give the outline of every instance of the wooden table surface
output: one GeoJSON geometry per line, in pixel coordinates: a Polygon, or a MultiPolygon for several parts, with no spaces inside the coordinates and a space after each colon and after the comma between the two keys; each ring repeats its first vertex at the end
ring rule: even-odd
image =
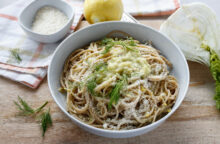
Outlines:
{"type": "MultiPolygon", "coordinates": [[[[182,143],[186,144],[187,143],[197,144],[204,143],[216,144],[220,143],[220,112],[216,110],[213,98],[214,92],[214,82],[207,67],[197,63],[192,62],[188,62],[190,70],[190,74],[191,84],[187,94],[183,102],[176,112],[163,124],[153,131],[143,135],[132,138],[122,139],[113,139],[105,138],[91,134],[78,127],[61,111],[53,100],[49,91],[46,78],[37,90],[33,90],[13,81],[0,77],[0,144],[36,144],[40,143],[61,144],[82,144],[86,143],[93,144],[142,144],[146,143],[153,144],[160,143],[162,144],[167,143],[171,144],[182,143]],[[18,95],[22,97],[34,107],[37,107],[46,101],[49,101],[49,105],[51,109],[51,113],[53,121],[53,125],[46,133],[45,138],[41,138],[41,132],[39,124],[35,122],[32,118],[27,118],[16,115],[18,111],[13,103],[13,100],[17,100],[18,95]]],[[[162,21],[163,20],[141,20],[140,22],[158,29],[162,21]]],[[[87,22],[82,22],[81,27],[86,26],[87,22]]]]}

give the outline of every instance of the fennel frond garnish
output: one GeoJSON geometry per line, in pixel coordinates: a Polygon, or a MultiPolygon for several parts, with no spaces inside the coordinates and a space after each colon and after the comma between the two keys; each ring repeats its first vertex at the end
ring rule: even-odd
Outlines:
{"type": "Polygon", "coordinates": [[[115,105],[117,103],[120,97],[121,91],[123,87],[126,83],[127,81],[127,77],[124,75],[122,79],[118,81],[113,89],[110,94],[110,102],[108,104],[108,109],[111,109],[112,107],[113,102],[115,105]]]}
{"type": "Polygon", "coordinates": [[[52,120],[50,114],[50,109],[49,109],[46,111],[43,110],[43,109],[48,103],[48,101],[47,101],[42,105],[39,107],[35,109],[34,109],[24,100],[19,96],[18,97],[18,102],[14,101],[15,106],[16,105],[20,112],[19,114],[25,116],[31,116],[35,118],[35,119],[39,119],[39,120],[41,124],[42,131],[42,135],[43,137],[48,127],[52,125],[52,120]]]}
{"type": "Polygon", "coordinates": [[[11,62],[12,60],[16,62],[17,63],[23,62],[22,61],[22,60],[19,54],[19,49],[11,49],[10,52],[10,57],[11,59],[7,62],[11,62]]]}
{"type": "Polygon", "coordinates": [[[133,48],[133,47],[137,45],[137,41],[134,41],[133,38],[129,37],[131,38],[127,38],[126,40],[121,39],[105,38],[101,41],[101,45],[105,47],[105,48],[102,53],[103,54],[105,54],[109,52],[112,47],[116,45],[120,45],[125,49],[131,51],[136,51],[137,53],[137,50],[133,48]]]}

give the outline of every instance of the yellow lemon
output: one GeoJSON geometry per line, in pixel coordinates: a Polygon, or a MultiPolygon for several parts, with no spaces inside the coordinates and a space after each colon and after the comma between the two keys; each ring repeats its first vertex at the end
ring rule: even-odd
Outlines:
{"type": "Polygon", "coordinates": [[[123,5],[121,0],[85,0],[84,5],[84,15],[87,21],[91,24],[99,22],[108,21],[116,21],[121,19],[123,12],[123,5]]]}

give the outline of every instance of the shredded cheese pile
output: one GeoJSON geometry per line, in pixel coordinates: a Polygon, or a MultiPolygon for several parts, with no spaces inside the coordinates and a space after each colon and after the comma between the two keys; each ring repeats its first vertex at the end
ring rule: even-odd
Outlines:
{"type": "Polygon", "coordinates": [[[64,27],[64,26],[68,21],[68,17],[62,12],[56,8],[50,7],[51,6],[46,6],[44,7],[39,9],[36,14],[32,25],[32,30],[37,33],[42,34],[52,34],[58,31],[62,28],[64,27]]]}

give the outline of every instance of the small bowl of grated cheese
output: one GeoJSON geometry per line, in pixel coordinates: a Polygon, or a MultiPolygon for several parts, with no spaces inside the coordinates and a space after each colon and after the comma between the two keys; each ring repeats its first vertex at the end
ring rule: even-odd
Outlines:
{"type": "Polygon", "coordinates": [[[19,16],[19,23],[22,28],[30,38],[36,41],[46,43],[53,43],[58,41],[64,37],[70,30],[74,15],[74,11],[72,7],[66,2],[61,0],[37,0],[32,2],[23,9],[19,16]]]}

